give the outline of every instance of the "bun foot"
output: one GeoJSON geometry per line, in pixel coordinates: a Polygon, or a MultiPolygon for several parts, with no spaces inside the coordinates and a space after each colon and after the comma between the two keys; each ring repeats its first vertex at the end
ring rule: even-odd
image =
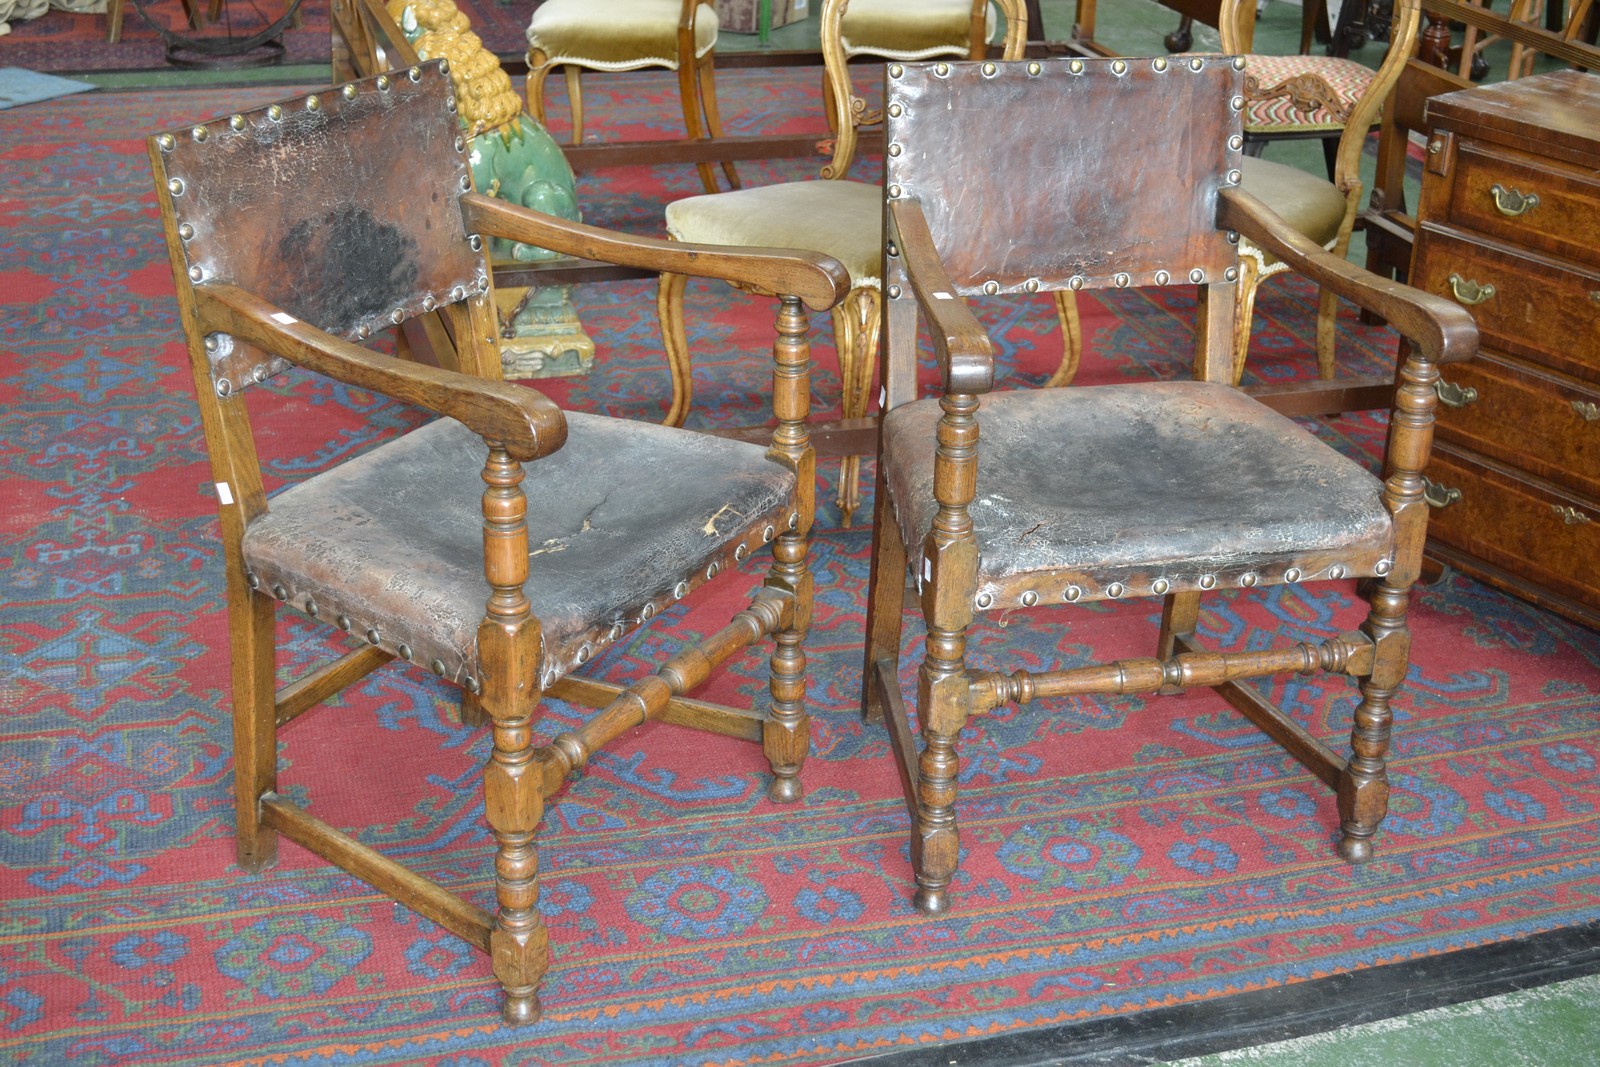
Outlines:
{"type": "Polygon", "coordinates": [[[943,888],[933,889],[919,886],[913,898],[913,902],[918,911],[926,915],[939,915],[945,913],[948,909],[949,903],[947,891],[943,888]]]}
{"type": "Polygon", "coordinates": [[[767,793],[770,800],[776,803],[796,803],[804,797],[804,789],[798,777],[791,777],[775,776],[769,784],[767,793]]]}
{"type": "Polygon", "coordinates": [[[1365,864],[1372,859],[1373,851],[1371,837],[1354,837],[1347,834],[1341,838],[1338,848],[1339,854],[1347,862],[1353,865],[1365,864]]]}
{"type": "Polygon", "coordinates": [[[538,996],[533,993],[517,995],[507,993],[502,1012],[504,1022],[509,1026],[530,1026],[537,1023],[543,1014],[538,996]]]}

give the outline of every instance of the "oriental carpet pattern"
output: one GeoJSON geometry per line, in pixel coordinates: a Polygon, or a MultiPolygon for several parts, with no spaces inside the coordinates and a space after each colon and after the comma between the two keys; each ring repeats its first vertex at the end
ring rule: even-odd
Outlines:
{"type": "MultiPolygon", "coordinates": [[[[249,877],[232,868],[228,665],[215,511],[141,136],[283,96],[261,89],[100,93],[0,112],[0,658],[0,1061],[32,1065],[173,1064],[814,1064],[1223,996],[1578,924],[1600,916],[1600,636],[1455,575],[1417,593],[1413,668],[1397,707],[1393,808],[1370,866],[1350,869],[1333,855],[1333,798],[1212,695],[1087,699],[994,714],[965,736],[960,813],[966,854],[949,918],[921,918],[908,905],[907,819],[885,737],[856,716],[868,538],[828,504],[838,464],[826,461],[813,559],[819,584],[808,690],[814,743],[799,808],[768,804],[758,749],[657,724],[626,734],[551,802],[539,838],[543,909],[554,955],[538,1027],[503,1029],[487,961],[452,936],[285,843],[277,870],[249,877]]],[[[453,693],[427,674],[386,668],[284,734],[282,790],[338,825],[489,906],[490,845],[478,782],[487,740],[452,719],[453,693]]],[[[376,396],[302,375],[283,375],[252,400],[274,488],[420,423],[419,414],[376,396]]],[[[602,348],[593,375],[544,384],[566,407],[658,419],[668,399],[649,282],[580,288],[581,317],[602,348]]],[[[707,283],[689,288],[699,426],[748,422],[765,397],[771,305],[707,283]]],[[[1184,373],[1191,293],[1084,298],[1085,382],[1184,373]]],[[[1024,667],[1151,652],[1157,605],[1129,603],[986,618],[976,636],[1008,637],[1024,667]]],[[[1322,585],[1211,599],[1201,627],[1224,648],[1332,634],[1360,623],[1353,588],[1322,585]]],[[[661,203],[699,190],[690,167],[585,174],[579,191],[590,221],[659,233],[661,203]]],[[[1315,293],[1282,277],[1261,292],[1252,375],[1290,379],[1310,374],[1315,293]]],[[[809,75],[730,74],[721,81],[733,129],[822,129],[809,75]]],[[[1042,382],[1060,355],[1052,308],[1044,301],[980,307],[999,340],[1002,387],[1042,382]]],[[[701,632],[760,575],[748,566],[741,580],[706,589],[596,665],[614,679],[638,675],[677,632],[701,632]]],[[[671,81],[638,76],[595,85],[594,117],[637,133],[676,111],[671,81]]],[[[1355,690],[1344,681],[1294,677],[1274,683],[1294,717],[1343,746],[1355,690]]],[[[1347,367],[1372,373],[1392,359],[1393,337],[1346,312],[1340,349],[1347,367]]],[[[301,672],[333,651],[324,629],[286,618],[283,673],[301,672]]],[[[748,700],[764,691],[764,664],[752,657],[717,678],[713,697],[748,700]]],[[[816,398],[824,412],[837,406],[838,375],[825,316],[818,316],[816,398]]],[[[1363,415],[1321,424],[1341,447],[1370,456],[1383,420],[1363,415]]],[[[743,168],[748,183],[805,176],[812,160],[743,168]]],[[[542,737],[574,723],[574,709],[550,702],[542,737]]],[[[908,620],[906,689],[921,635],[908,620]]]]}

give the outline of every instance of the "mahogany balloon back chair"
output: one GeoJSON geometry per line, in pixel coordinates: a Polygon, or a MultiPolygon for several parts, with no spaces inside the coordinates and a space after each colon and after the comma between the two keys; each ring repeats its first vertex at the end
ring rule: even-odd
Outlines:
{"type": "Polygon", "coordinates": [[[1471,318],[1450,303],[1373,277],[1317,248],[1239,190],[1243,75],[1230,56],[890,66],[886,84],[884,417],[882,421],[863,706],[868,718],[886,718],[913,822],[911,848],[919,908],[943,911],[958,864],[958,734],[967,723],[1007,702],[1213,687],[1337,794],[1342,854],[1353,863],[1367,859],[1387,807],[1391,700],[1407,672],[1407,594],[1420,569],[1427,514],[1421,472],[1428,457],[1439,362],[1470,357],[1477,343],[1471,318]],[[1323,285],[1385,317],[1414,345],[1400,372],[1384,477],[1379,478],[1230,384],[1241,234],[1323,285]],[[1129,286],[1197,286],[1195,380],[995,392],[994,346],[965,303],[970,296],[1129,286]],[[1038,671],[979,671],[968,665],[968,630],[978,614],[1138,597],[1165,601],[1155,657],[1038,671]],[[1370,615],[1360,631],[1276,648],[1206,651],[1195,633],[1203,593],[1253,596],[1277,584],[1370,579],[1370,615]],[[1355,676],[1361,695],[1347,758],[1240,682],[1276,673],[1320,670],[1355,676]],[[907,563],[928,629],[914,697],[923,743],[912,738],[898,675],[907,563]],[[937,396],[916,398],[918,318],[930,334],[941,380],[937,396]]]}
{"type": "MultiPolygon", "coordinates": [[[[531,212],[474,193],[445,65],[438,61],[150,139],[149,148],[219,502],[231,637],[238,862],[249,872],[272,866],[281,833],[489,953],[511,1023],[538,1019],[538,987],[548,964],[534,840],[546,799],[600,747],[645,719],[662,719],[759,742],[772,771],[771,799],[795,801],[808,741],[801,642],[812,607],[806,545],[812,520],[813,460],[806,427],[808,350],[802,301],[826,309],[845,293],[844,268],[821,256],[723,252],[619,235],[531,212]],[[759,284],[781,294],[774,356],[776,426],[770,447],[717,440],[687,431],[562,411],[537,391],[500,381],[491,277],[484,249],[490,235],[651,270],[682,271],[759,284]],[[464,719],[489,722],[494,746],[483,773],[486,814],[494,842],[494,913],[408,870],[288,799],[278,785],[278,730],[370,672],[390,662],[432,672],[462,690],[464,719]],[[244,394],[291,365],[418,406],[440,418],[270,497],[265,492],[244,394]],[[691,591],[770,543],[774,557],[763,586],[724,628],[627,689],[570,678],[575,669],[691,591]],[[759,712],[679,699],[729,655],[772,636],[770,699],[759,712]],[[308,676],[276,689],[274,619],[281,606],[343,632],[350,651],[308,676]],[[436,309],[455,338],[453,370],[405,362],[362,345],[375,332],[436,309]],[[607,704],[591,721],[535,748],[532,734],[544,693],[607,704]]],[[[344,771],[301,753],[296,786],[317,798],[319,781],[344,771]]]]}

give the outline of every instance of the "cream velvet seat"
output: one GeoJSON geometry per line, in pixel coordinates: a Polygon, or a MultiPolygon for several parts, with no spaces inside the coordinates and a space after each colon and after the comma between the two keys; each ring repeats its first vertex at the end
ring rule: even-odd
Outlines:
{"type": "MultiPolygon", "coordinates": [[[[1338,119],[1333,107],[1292,105],[1303,134],[1336,128],[1340,130],[1331,181],[1278,163],[1246,156],[1241,163],[1241,186],[1289,222],[1300,233],[1342,258],[1346,255],[1363,191],[1359,162],[1366,139],[1415,46],[1422,0],[1396,0],[1392,14],[1390,48],[1380,67],[1363,80],[1353,75],[1337,77],[1342,101],[1354,91],[1354,97],[1333,106],[1344,111],[1341,127],[1317,125],[1338,119]]],[[[1235,333],[1234,381],[1241,380],[1250,338],[1248,326],[1258,285],[1263,278],[1287,269],[1285,263],[1241,239],[1239,300],[1236,309],[1242,325],[1235,333]]],[[[1320,378],[1334,378],[1337,297],[1325,288],[1320,295],[1317,323],[1317,358],[1320,378]]],[[[1252,84],[1267,85],[1293,68],[1298,60],[1321,61],[1321,57],[1285,57],[1246,55],[1247,98],[1252,84]]],[[[1224,52],[1234,50],[1237,5],[1254,0],[1224,0],[1221,17],[1224,52]]],[[[1248,136],[1252,119],[1263,116],[1259,100],[1245,108],[1245,126],[1248,136]]]]}
{"type": "MultiPolygon", "coordinates": [[[[546,123],[544,83],[552,68],[563,68],[571,107],[572,142],[576,144],[583,140],[583,112],[579,71],[585,69],[615,72],[659,68],[676,71],[687,134],[692,138],[721,136],[721,123],[716,100],[713,68],[719,21],[711,0],[547,0],[535,10],[527,30],[527,96],[530,109],[541,123],[546,123]]],[[[709,163],[701,163],[697,166],[706,191],[714,192],[719,188],[709,163]]],[[[731,187],[738,188],[737,172],[730,161],[722,165],[731,187]]]]}
{"type": "MultiPolygon", "coordinates": [[[[881,186],[845,179],[854,154],[857,127],[882,121],[853,90],[845,65],[851,56],[870,55],[899,60],[981,52],[992,17],[986,0],[824,0],[821,33],[825,70],[825,100],[835,137],[833,156],[820,173],[824,181],[807,181],[687,198],[668,205],[665,218],[668,235],[684,242],[823,250],[844,264],[851,275],[851,293],[832,312],[841,378],[841,410],[846,419],[866,416],[880,328],[882,231],[881,186]]],[[[681,425],[692,403],[691,366],[683,308],[684,277],[662,275],[658,304],[674,393],[666,424],[681,425]]],[[[1006,20],[1005,56],[1019,57],[1027,35],[1022,0],[992,0],[1006,20]]],[[[859,500],[857,456],[844,459],[838,500],[847,525],[859,500]]],[[[1066,333],[1076,337],[1075,318],[1066,333]]]]}

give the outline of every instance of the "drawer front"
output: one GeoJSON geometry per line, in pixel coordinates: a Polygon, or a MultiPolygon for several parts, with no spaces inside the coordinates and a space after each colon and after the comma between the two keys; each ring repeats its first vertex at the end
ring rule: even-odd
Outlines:
{"type": "Polygon", "coordinates": [[[1463,551],[1583,603],[1600,606],[1600,507],[1593,501],[1526,480],[1498,464],[1439,445],[1427,469],[1430,498],[1451,498],[1453,502],[1430,510],[1429,537],[1463,551]]]}
{"type": "Polygon", "coordinates": [[[1600,381],[1600,269],[1567,268],[1493,245],[1475,242],[1453,229],[1426,224],[1419,229],[1410,284],[1468,306],[1479,326],[1484,346],[1509,352],[1590,381],[1600,381]]]}
{"type": "Polygon", "coordinates": [[[1460,147],[1449,212],[1452,224],[1482,232],[1512,245],[1540,249],[1557,256],[1600,267],[1600,181],[1595,176],[1501,149],[1491,157],[1469,142],[1460,147]]]}
{"type": "Polygon", "coordinates": [[[1502,359],[1491,353],[1483,353],[1476,361],[1441,368],[1437,432],[1440,441],[1458,444],[1593,498],[1600,499],[1600,387],[1502,359]]]}

